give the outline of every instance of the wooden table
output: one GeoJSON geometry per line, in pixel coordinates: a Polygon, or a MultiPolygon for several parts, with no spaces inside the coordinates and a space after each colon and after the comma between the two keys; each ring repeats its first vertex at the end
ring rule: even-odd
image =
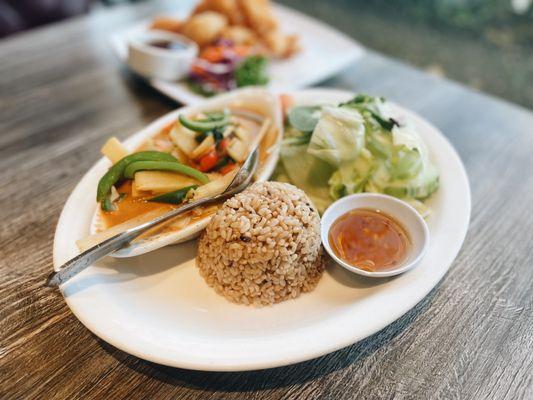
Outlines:
{"type": "Polygon", "coordinates": [[[72,315],[59,293],[42,286],[52,267],[52,244],[55,225],[66,198],[84,172],[98,159],[98,150],[104,139],[113,134],[123,139],[157,117],[173,109],[175,105],[129,75],[111,53],[106,39],[109,32],[169,4],[162,3],[115,9],[18,36],[0,43],[0,213],[1,227],[0,272],[0,399],[100,398],[241,398],[245,399],[310,398],[533,399],[533,212],[533,113],[444,80],[440,80],[371,52],[356,64],[324,85],[384,95],[424,115],[444,132],[461,155],[469,175],[473,197],[473,211],[469,232],[461,253],[439,286],[419,305],[396,322],[366,340],[322,358],[283,368],[243,373],[202,373],[159,366],[123,353],[95,337],[72,315]]]}

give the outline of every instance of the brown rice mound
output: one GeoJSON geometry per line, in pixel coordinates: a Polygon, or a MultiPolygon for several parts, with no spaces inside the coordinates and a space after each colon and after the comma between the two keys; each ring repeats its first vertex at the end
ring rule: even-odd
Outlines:
{"type": "Polygon", "coordinates": [[[324,259],[320,236],[320,219],[318,213],[303,191],[289,184],[274,182],[257,182],[241,193],[226,201],[210,222],[200,240],[196,262],[205,281],[221,295],[236,303],[259,306],[270,305],[299,296],[303,292],[308,292],[314,289],[320,278],[324,269],[324,259]]]}

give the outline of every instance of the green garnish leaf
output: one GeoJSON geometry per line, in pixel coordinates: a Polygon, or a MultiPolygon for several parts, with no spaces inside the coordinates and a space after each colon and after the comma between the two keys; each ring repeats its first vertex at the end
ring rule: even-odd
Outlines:
{"type": "Polygon", "coordinates": [[[237,87],[252,86],[261,86],[267,84],[269,79],[267,71],[268,61],[265,57],[256,55],[247,58],[237,67],[234,73],[235,80],[237,87]]]}

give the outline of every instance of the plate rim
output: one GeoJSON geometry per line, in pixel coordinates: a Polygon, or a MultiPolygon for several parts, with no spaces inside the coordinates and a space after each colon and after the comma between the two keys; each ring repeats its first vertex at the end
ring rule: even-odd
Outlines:
{"type": "MultiPolygon", "coordinates": [[[[459,168],[460,176],[454,178],[461,180],[465,190],[466,217],[461,227],[459,236],[456,240],[454,248],[446,252],[449,256],[446,265],[438,275],[434,276],[429,284],[407,300],[403,302],[403,306],[377,322],[373,321],[353,336],[348,335],[342,340],[338,340],[319,347],[315,347],[299,354],[265,360],[247,361],[225,361],[221,363],[199,359],[194,360],[172,359],[160,354],[152,354],[148,351],[137,348],[129,342],[117,340],[99,327],[97,323],[88,318],[77,308],[76,301],[65,294],[62,287],[61,292],[67,304],[75,316],[95,335],[119,349],[142,359],[168,366],[205,371],[247,371],[264,369],[289,365],[313,359],[341,349],[358,342],[370,336],[394,322],[413,308],[421,301],[437,286],[456,258],[464,242],[470,221],[471,209],[471,192],[465,168],[457,152],[441,131],[416,113],[402,107],[410,116],[414,116],[430,126],[446,144],[448,156],[459,168]]],[[[106,167],[101,159],[89,169],[69,196],[59,218],[54,237],[53,262],[55,270],[59,265],[61,248],[60,247],[61,226],[65,224],[67,207],[70,203],[75,201],[84,183],[98,167],[106,167]]],[[[292,94],[303,95],[310,97],[321,95],[334,96],[350,96],[354,92],[336,89],[317,88],[292,92],[292,94]]],[[[147,128],[143,128],[128,138],[138,137],[147,128]]]]}

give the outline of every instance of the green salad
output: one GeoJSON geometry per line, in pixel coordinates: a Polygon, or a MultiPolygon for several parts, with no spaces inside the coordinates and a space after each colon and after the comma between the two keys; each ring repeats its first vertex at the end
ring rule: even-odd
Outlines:
{"type": "Polygon", "coordinates": [[[292,183],[306,192],[321,213],[335,200],[352,193],[368,192],[385,193],[401,199],[411,204],[423,215],[427,215],[429,211],[424,202],[439,187],[439,173],[429,159],[427,148],[412,124],[394,117],[385,99],[366,95],[358,95],[350,101],[336,105],[294,107],[288,112],[286,132],[281,151],[281,161],[276,173],[276,179],[292,183]]]}

